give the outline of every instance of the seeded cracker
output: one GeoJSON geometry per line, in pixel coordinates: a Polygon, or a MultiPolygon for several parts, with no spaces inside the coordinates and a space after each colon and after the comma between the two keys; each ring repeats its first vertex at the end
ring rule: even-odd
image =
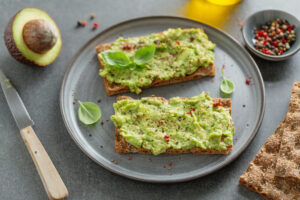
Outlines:
{"type": "Polygon", "coordinates": [[[279,177],[283,177],[287,179],[291,185],[295,185],[298,183],[300,188],[300,82],[298,86],[293,89],[291,97],[291,101],[289,106],[289,110],[285,120],[286,125],[282,137],[281,144],[279,152],[279,157],[277,161],[275,175],[279,177]]]}
{"type": "MultiPolygon", "coordinates": [[[[268,200],[300,200],[300,189],[299,184],[295,184],[295,182],[292,182],[283,177],[275,176],[276,162],[281,163],[282,158],[280,154],[282,150],[281,147],[282,138],[287,137],[286,127],[291,126],[290,116],[294,115],[295,102],[300,100],[300,83],[294,83],[292,90],[292,94],[290,100],[289,109],[286,118],[277,128],[274,134],[268,138],[263,146],[249,165],[246,171],[242,175],[239,180],[240,184],[253,191],[259,193],[263,197],[268,200]]],[[[298,154],[299,157],[299,151],[298,154]]]]}

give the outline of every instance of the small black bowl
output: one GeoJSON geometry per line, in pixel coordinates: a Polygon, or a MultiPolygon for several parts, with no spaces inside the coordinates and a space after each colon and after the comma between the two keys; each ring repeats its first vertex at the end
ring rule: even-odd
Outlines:
{"type": "Polygon", "coordinates": [[[290,14],[280,10],[263,10],[255,13],[248,17],[244,24],[243,29],[242,31],[244,40],[248,49],[256,55],[264,59],[272,61],[278,61],[285,60],[291,57],[299,51],[300,47],[300,23],[298,19],[294,16],[290,14]],[[267,24],[268,23],[278,18],[284,20],[288,20],[291,25],[292,23],[295,27],[294,29],[296,33],[296,41],[291,45],[290,49],[285,52],[281,55],[277,56],[273,55],[268,55],[256,50],[254,46],[255,40],[254,28],[258,28],[258,29],[263,25],[267,24]]]}

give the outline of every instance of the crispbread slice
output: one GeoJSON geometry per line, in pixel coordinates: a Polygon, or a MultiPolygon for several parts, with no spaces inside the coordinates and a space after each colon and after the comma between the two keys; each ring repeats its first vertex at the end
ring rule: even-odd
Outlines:
{"type": "MultiPolygon", "coordinates": [[[[270,136],[255,157],[250,163],[247,169],[241,176],[239,180],[240,184],[252,191],[256,192],[266,199],[280,199],[277,197],[281,197],[283,199],[292,199],[292,196],[287,195],[280,189],[276,187],[276,181],[274,180],[276,163],[279,152],[280,145],[284,126],[284,123],[281,123],[277,128],[274,134],[270,136]]],[[[287,185],[286,183],[282,185],[287,185]]]]}
{"type": "Polygon", "coordinates": [[[289,110],[287,115],[285,119],[285,123],[286,125],[284,129],[280,147],[278,161],[277,159],[275,175],[279,177],[283,177],[287,179],[291,184],[300,184],[300,83],[295,83],[293,89],[289,106],[289,110]]]}
{"type": "MultiPolygon", "coordinates": [[[[191,80],[196,80],[202,78],[200,77],[209,76],[215,76],[216,72],[216,68],[214,64],[213,64],[208,67],[199,67],[193,74],[182,77],[174,77],[168,80],[162,80],[158,78],[154,79],[151,85],[142,88],[142,89],[147,88],[161,86],[166,85],[183,82],[191,80]]],[[[111,83],[104,77],[103,77],[105,89],[108,96],[111,96],[117,94],[130,92],[129,88],[126,86],[115,83],[111,83]]],[[[103,51],[110,49],[111,44],[101,44],[96,47],[96,50],[97,54],[101,53],[103,51]]],[[[104,67],[101,62],[101,59],[97,56],[99,63],[101,69],[105,68],[104,67]]]]}
{"type": "MultiPolygon", "coordinates": [[[[277,128],[274,134],[270,136],[255,157],[250,163],[247,169],[241,176],[239,180],[240,184],[253,191],[258,193],[266,199],[271,200],[277,200],[275,199],[285,200],[300,199],[300,189],[299,185],[292,183],[285,178],[281,177],[275,176],[276,163],[281,161],[279,154],[282,139],[284,132],[289,120],[284,120],[277,128]]],[[[288,111],[287,116],[291,113],[293,113],[293,108],[294,98],[300,99],[300,93],[298,93],[299,89],[300,83],[294,83],[290,102],[288,111]]]]}
{"type": "MultiPolygon", "coordinates": [[[[144,148],[137,148],[127,142],[126,141],[119,133],[120,133],[120,127],[116,127],[115,132],[115,151],[120,154],[131,153],[148,154],[152,154],[153,153],[149,150],[144,148]]],[[[201,154],[227,154],[232,151],[233,145],[229,145],[226,150],[222,150],[220,151],[212,149],[204,149],[196,147],[186,150],[169,148],[164,154],[182,154],[186,153],[201,154]]],[[[216,103],[218,102],[222,104],[223,108],[227,108],[231,115],[231,99],[212,98],[213,102],[216,103]]],[[[131,97],[125,96],[119,96],[118,98],[117,96],[117,101],[124,99],[132,99],[131,97]]],[[[168,101],[164,98],[160,97],[147,97],[150,98],[156,98],[162,101],[168,101]]]]}

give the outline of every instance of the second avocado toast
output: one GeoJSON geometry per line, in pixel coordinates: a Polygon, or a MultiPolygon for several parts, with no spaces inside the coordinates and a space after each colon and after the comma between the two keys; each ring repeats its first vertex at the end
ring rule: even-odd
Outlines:
{"type": "Polygon", "coordinates": [[[190,98],[174,97],[168,100],[161,97],[148,97],[137,100],[124,96],[117,97],[117,101],[114,105],[115,114],[111,118],[116,127],[115,132],[115,151],[120,154],[125,153],[153,154],[156,155],[161,153],[170,154],[180,154],[184,153],[203,154],[227,154],[232,151],[233,145],[233,136],[235,131],[231,117],[231,99],[211,98],[204,92],[199,95],[190,98]]]}

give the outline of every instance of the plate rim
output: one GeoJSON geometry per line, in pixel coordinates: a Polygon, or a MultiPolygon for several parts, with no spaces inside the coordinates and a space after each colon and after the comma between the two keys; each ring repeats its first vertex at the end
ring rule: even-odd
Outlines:
{"type": "Polygon", "coordinates": [[[249,53],[237,40],[227,33],[213,26],[191,19],[185,17],[168,15],[152,15],[148,16],[133,18],[117,23],[103,30],[88,40],[85,44],[80,47],[71,59],[68,64],[63,76],[60,90],[59,99],[60,109],[63,120],[66,128],[69,134],[73,140],[76,144],[81,150],[86,155],[92,160],[104,168],[114,173],[119,175],[130,179],[144,182],[155,183],[169,183],[184,182],[193,180],[207,175],[217,171],[226,166],[232,162],[240,156],[250,144],[253,140],[257,133],[262,123],[265,111],[265,88],[263,78],[259,69],[256,63],[252,57],[249,53]],[[220,33],[224,35],[228,38],[234,43],[241,48],[242,51],[252,64],[254,67],[254,71],[257,73],[258,81],[261,86],[260,90],[262,103],[260,109],[260,113],[258,121],[254,129],[246,143],[229,159],[218,165],[208,170],[203,173],[199,173],[195,175],[182,177],[181,178],[160,180],[160,179],[144,178],[126,173],[121,172],[99,161],[90,154],[77,139],[72,132],[70,124],[66,118],[66,112],[63,106],[64,98],[63,98],[65,90],[64,89],[68,75],[73,65],[77,58],[85,48],[97,38],[109,31],[119,26],[130,23],[151,19],[162,19],[160,18],[168,19],[188,21],[196,23],[200,25],[204,28],[207,27],[211,28],[220,33]]]}

